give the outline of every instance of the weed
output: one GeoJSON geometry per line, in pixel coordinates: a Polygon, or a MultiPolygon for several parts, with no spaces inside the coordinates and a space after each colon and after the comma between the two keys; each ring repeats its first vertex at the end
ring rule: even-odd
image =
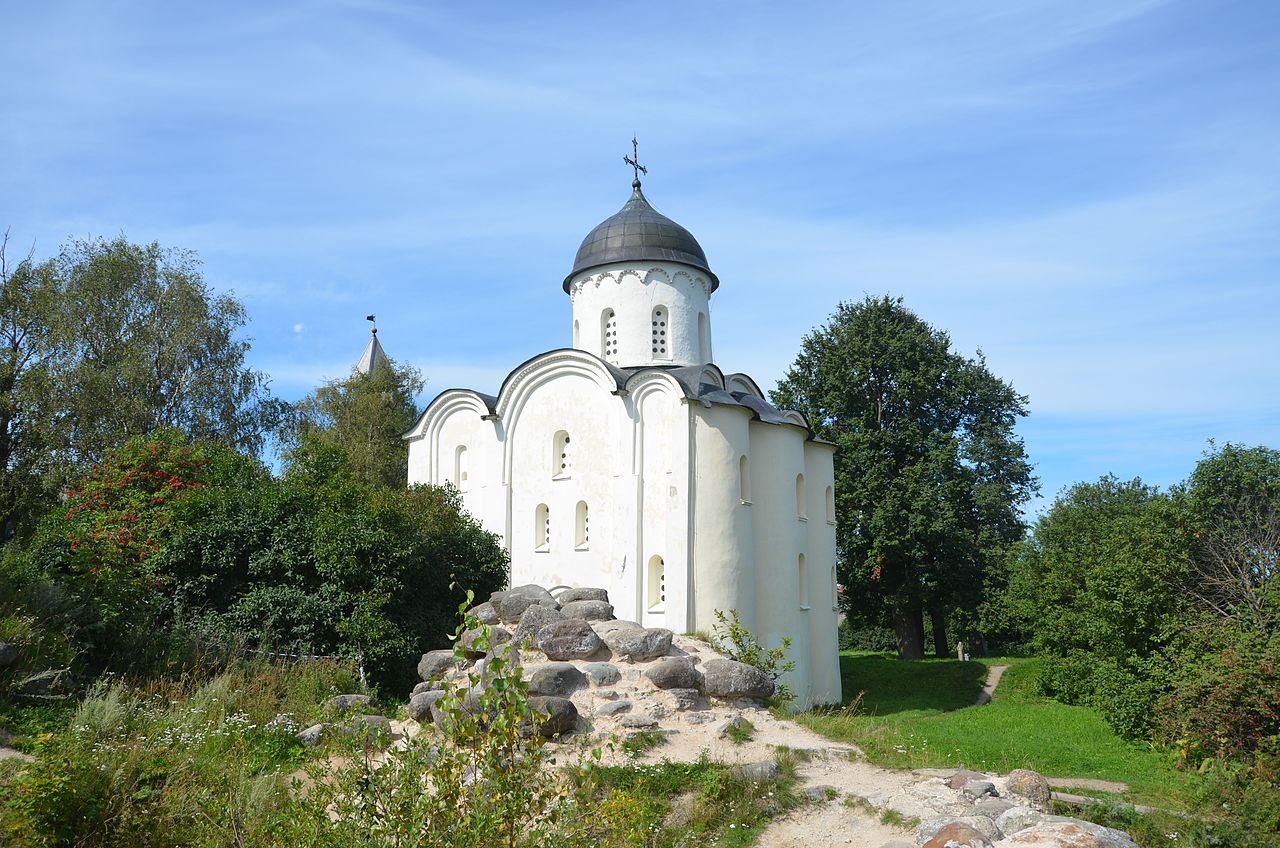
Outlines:
{"type": "Polygon", "coordinates": [[[917,817],[911,816],[906,816],[891,808],[885,807],[880,813],[879,819],[880,823],[886,826],[893,827],[904,830],[911,830],[915,828],[919,825],[921,820],[917,817]]]}
{"type": "Polygon", "coordinates": [[[621,748],[629,757],[637,757],[663,744],[667,741],[666,735],[660,731],[650,730],[642,730],[631,734],[621,742],[621,748]]]}
{"type": "Polygon", "coordinates": [[[726,737],[735,745],[740,745],[752,741],[755,728],[750,722],[744,720],[743,722],[730,724],[725,730],[726,737]]]}

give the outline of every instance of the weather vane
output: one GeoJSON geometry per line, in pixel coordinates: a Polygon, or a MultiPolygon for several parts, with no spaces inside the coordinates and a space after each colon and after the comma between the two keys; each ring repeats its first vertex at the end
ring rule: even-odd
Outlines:
{"type": "Polygon", "coordinates": [[[635,184],[639,185],[639,173],[645,173],[647,176],[647,169],[638,163],[638,145],[636,137],[633,135],[632,143],[633,147],[633,154],[630,158],[624,154],[624,162],[633,167],[634,177],[635,184]]]}

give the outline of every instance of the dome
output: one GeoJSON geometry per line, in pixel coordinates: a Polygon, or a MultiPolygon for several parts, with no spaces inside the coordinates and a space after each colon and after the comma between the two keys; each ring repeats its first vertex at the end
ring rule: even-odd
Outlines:
{"type": "Polygon", "coordinates": [[[652,208],[640,190],[640,183],[637,179],[633,184],[633,194],[620,211],[597,225],[584,239],[577,252],[572,270],[565,279],[563,286],[568,293],[570,280],[582,271],[610,263],[646,260],[678,262],[699,269],[710,278],[712,292],[718,287],[718,278],[709,268],[703,250],[689,231],[652,208]]]}

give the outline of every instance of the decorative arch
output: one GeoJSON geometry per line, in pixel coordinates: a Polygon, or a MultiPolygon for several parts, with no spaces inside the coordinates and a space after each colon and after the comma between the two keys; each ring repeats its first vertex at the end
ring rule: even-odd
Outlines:
{"type": "Polygon", "coordinates": [[[805,482],[803,474],[797,474],[795,481],[796,513],[799,520],[807,520],[807,500],[805,490],[805,482]]]}

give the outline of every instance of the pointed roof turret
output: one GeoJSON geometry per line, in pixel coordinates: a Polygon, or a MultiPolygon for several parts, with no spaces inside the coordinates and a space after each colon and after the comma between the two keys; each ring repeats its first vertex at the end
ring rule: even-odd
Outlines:
{"type": "Polygon", "coordinates": [[[377,330],[375,326],[372,330],[371,337],[354,370],[357,373],[368,375],[381,365],[385,365],[390,362],[377,338],[377,330]]]}

